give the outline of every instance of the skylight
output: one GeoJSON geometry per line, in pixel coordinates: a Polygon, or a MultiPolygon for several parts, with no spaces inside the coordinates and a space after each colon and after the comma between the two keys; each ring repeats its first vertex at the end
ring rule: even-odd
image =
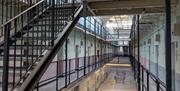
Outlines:
{"type": "MultiPolygon", "coordinates": [[[[106,22],[106,27],[110,30],[108,30],[112,35],[113,33],[113,38],[118,39],[129,39],[130,37],[130,32],[132,24],[132,20],[133,16],[131,15],[122,15],[118,16],[113,16],[109,18],[106,22]]],[[[129,42],[127,41],[118,41],[118,44],[123,45],[123,44],[127,45],[129,42]]]]}

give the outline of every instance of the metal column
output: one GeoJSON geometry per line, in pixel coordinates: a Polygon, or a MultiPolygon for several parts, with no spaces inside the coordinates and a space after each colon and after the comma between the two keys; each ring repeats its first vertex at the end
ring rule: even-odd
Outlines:
{"type": "Polygon", "coordinates": [[[139,30],[139,15],[137,15],[137,39],[138,45],[137,43],[138,47],[137,45],[138,51],[137,49],[138,55],[137,53],[138,58],[137,62],[138,61],[137,63],[139,64],[137,65],[138,67],[138,91],[142,90],[141,89],[140,76],[140,43],[139,30]]]}
{"type": "Polygon", "coordinates": [[[87,31],[86,24],[87,20],[86,22],[87,9],[87,1],[85,0],[83,0],[83,10],[84,24],[84,28],[85,32],[84,37],[84,77],[86,74],[86,43],[87,33],[86,35],[87,31]]]}
{"type": "Polygon", "coordinates": [[[165,32],[165,56],[166,70],[166,87],[167,85],[166,91],[172,91],[172,78],[171,80],[172,76],[172,72],[171,61],[171,0],[165,0],[165,11],[166,15],[165,13],[166,17],[166,25],[165,29],[166,27],[165,32]]]}
{"type": "MultiPolygon", "coordinates": [[[[135,38],[136,40],[135,35],[135,24],[133,27],[133,38],[134,36],[133,45],[133,56],[135,59],[135,38]]],[[[134,75],[135,80],[136,78],[136,72],[137,74],[136,69],[136,64],[134,59],[133,61],[133,65],[134,75]]]]}
{"type": "Polygon", "coordinates": [[[5,33],[4,36],[4,48],[3,53],[4,51],[3,60],[3,75],[2,80],[3,78],[2,87],[2,91],[8,91],[8,79],[9,65],[9,41],[10,31],[11,25],[9,24],[5,26],[4,33],[5,33]]]}

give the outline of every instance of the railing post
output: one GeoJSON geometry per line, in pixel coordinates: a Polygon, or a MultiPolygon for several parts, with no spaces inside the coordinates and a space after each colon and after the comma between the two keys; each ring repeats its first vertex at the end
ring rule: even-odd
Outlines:
{"type": "Polygon", "coordinates": [[[166,87],[167,85],[166,91],[172,91],[172,74],[171,59],[171,0],[165,0],[165,11],[166,15],[165,13],[166,17],[166,21],[165,34],[165,60],[166,66],[165,64],[166,68],[165,66],[166,70],[166,87]]]}
{"type": "Polygon", "coordinates": [[[147,82],[147,90],[145,91],[149,91],[149,74],[146,69],[147,79],[146,78],[147,82]]]}
{"type": "Polygon", "coordinates": [[[58,82],[59,74],[59,59],[56,63],[56,91],[58,91],[58,86],[59,86],[58,82]]]}
{"type": "Polygon", "coordinates": [[[67,76],[69,75],[67,75],[68,73],[67,74],[68,69],[67,71],[68,67],[68,62],[67,64],[68,60],[68,39],[66,39],[65,44],[65,87],[67,87],[68,83],[67,79],[68,80],[67,76]]]}
{"type": "Polygon", "coordinates": [[[68,79],[70,85],[71,82],[71,59],[69,59],[69,78],[68,79]]]}
{"type": "Polygon", "coordinates": [[[141,67],[142,71],[141,75],[142,73],[141,77],[142,76],[141,80],[142,78],[142,87],[141,91],[144,91],[144,69],[142,65],[141,67]]]}
{"type": "Polygon", "coordinates": [[[9,43],[10,39],[9,41],[10,34],[11,24],[10,23],[6,25],[4,31],[4,43],[3,47],[4,45],[3,49],[4,47],[3,51],[4,55],[3,53],[3,75],[2,80],[3,78],[2,83],[2,91],[8,91],[8,79],[9,65],[9,43]]]}
{"type": "Polygon", "coordinates": [[[74,20],[75,8],[75,0],[71,0],[72,2],[72,8],[73,6],[72,11],[72,20],[74,20]]]}
{"type": "Polygon", "coordinates": [[[160,85],[157,79],[156,80],[156,85],[157,83],[156,90],[156,91],[160,91],[160,85]]]}

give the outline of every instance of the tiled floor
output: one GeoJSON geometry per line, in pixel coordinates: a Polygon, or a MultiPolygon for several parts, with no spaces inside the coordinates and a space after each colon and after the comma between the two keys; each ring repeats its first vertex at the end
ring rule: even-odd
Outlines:
{"type": "MultiPolygon", "coordinates": [[[[135,83],[133,76],[133,72],[132,72],[131,68],[116,68],[116,70],[113,70],[109,71],[109,73],[108,77],[100,87],[98,91],[137,91],[135,83]],[[123,81],[124,78],[124,83],[123,81]]],[[[120,58],[119,62],[121,63],[121,59],[123,63],[128,63],[129,59],[128,61],[128,58],[124,58],[120,57],[119,60],[120,58]]],[[[112,63],[117,63],[118,59],[116,59],[118,58],[114,59],[112,63]]]]}

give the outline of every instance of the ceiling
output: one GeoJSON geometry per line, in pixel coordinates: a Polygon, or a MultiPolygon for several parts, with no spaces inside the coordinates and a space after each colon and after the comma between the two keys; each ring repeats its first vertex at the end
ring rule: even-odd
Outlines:
{"type": "MultiPolygon", "coordinates": [[[[166,0],[87,0],[88,2],[89,7],[91,8],[94,13],[98,16],[116,15],[125,15],[134,14],[151,13],[157,13],[164,12],[164,5],[165,7],[164,2],[166,0]]],[[[177,4],[177,0],[171,0],[172,6],[175,6],[177,4]]]]}

